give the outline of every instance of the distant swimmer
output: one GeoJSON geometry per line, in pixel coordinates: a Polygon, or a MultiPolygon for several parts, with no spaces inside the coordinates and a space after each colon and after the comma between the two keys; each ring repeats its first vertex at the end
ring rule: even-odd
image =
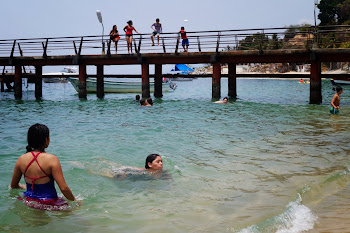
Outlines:
{"type": "Polygon", "coordinates": [[[142,99],[138,102],[140,102],[140,105],[141,107],[146,106],[146,100],[144,99],[142,99]]]}
{"type": "Polygon", "coordinates": [[[62,210],[60,207],[68,206],[68,203],[63,199],[58,197],[55,187],[55,182],[56,182],[62,193],[68,200],[72,201],[76,200],[73,194],[67,184],[64,178],[60,162],[56,156],[45,152],[45,150],[50,144],[49,130],[47,126],[40,124],[35,124],[29,128],[27,136],[28,145],[26,148],[28,152],[20,156],[16,162],[11,183],[11,189],[28,189],[24,194],[23,202],[30,207],[39,209],[52,210],[62,210]],[[23,174],[27,185],[19,184],[19,183],[23,174]]]}
{"type": "Polygon", "coordinates": [[[222,101],[216,101],[213,103],[218,103],[227,104],[228,102],[228,97],[224,97],[222,101]]]}
{"type": "Polygon", "coordinates": [[[332,99],[331,104],[330,113],[333,114],[339,114],[340,106],[339,107],[340,103],[340,95],[343,91],[343,88],[339,86],[337,86],[335,90],[336,90],[337,93],[335,94],[334,95],[332,99]]]}
{"type": "Polygon", "coordinates": [[[153,106],[153,102],[152,97],[151,99],[150,97],[146,99],[146,106],[153,106]]]}
{"type": "Polygon", "coordinates": [[[136,95],[135,98],[135,102],[140,102],[140,95],[136,95]]]}

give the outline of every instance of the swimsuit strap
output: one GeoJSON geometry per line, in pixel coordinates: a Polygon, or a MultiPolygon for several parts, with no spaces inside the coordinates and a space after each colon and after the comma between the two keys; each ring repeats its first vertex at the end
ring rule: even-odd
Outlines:
{"type": "Polygon", "coordinates": [[[32,152],[33,158],[27,166],[25,170],[24,175],[25,177],[31,179],[32,181],[32,187],[31,187],[33,191],[34,183],[34,182],[37,178],[38,179],[46,177],[50,177],[47,174],[42,168],[37,160],[38,155],[42,152],[39,152],[35,155],[33,151],[32,152]],[[46,176],[36,177],[30,177],[25,175],[25,174],[29,167],[35,160],[41,170],[45,175],[46,176]]]}

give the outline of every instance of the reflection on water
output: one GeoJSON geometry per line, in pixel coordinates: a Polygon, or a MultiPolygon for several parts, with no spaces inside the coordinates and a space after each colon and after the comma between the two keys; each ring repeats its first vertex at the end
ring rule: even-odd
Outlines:
{"type": "MultiPolygon", "coordinates": [[[[330,83],[323,81],[323,105],[308,105],[309,85],[299,85],[296,80],[237,79],[238,99],[225,105],[211,103],[211,79],[198,79],[191,82],[178,83],[177,91],[164,94],[163,99],[155,99],[153,108],[141,108],[133,100],[135,94],[107,94],[104,100],[97,100],[96,95],[88,95],[88,101],[80,101],[71,84],[44,84],[43,100],[35,101],[33,90],[25,91],[23,101],[13,101],[13,93],[1,93],[0,110],[0,153],[2,161],[0,165],[0,231],[21,232],[45,231],[60,232],[65,229],[88,232],[283,232],[321,231],[341,232],[348,227],[349,215],[343,213],[349,213],[349,197],[347,193],[350,181],[348,169],[350,148],[349,117],[350,90],[344,89],[341,100],[342,112],[336,116],[329,114],[329,103],[333,94],[330,83]],[[49,126],[51,133],[51,142],[48,152],[58,155],[63,167],[65,177],[74,194],[84,201],[84,205],[67,213],[44,212],[26,207],[9,194],[8,186],[16,159],[25,149],[27,128],[38,121],[49,126]],[[124,179],[112,179],[97,173],[111,172],[111,162],[117,166],[143,167],[146,156],[156,152],[162,156],[165,171],[172,179],[154,178],[146,179],[134,176],[124,179]]],[[[222,79],[222,97],[227,94],[227,79],[222,79]]]]}

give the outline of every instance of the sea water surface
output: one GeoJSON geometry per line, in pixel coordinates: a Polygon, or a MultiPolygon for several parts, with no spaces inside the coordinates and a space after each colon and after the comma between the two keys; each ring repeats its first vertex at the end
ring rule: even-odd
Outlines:
{"type": "MultiPolygon", "coordinates": [[[[189,232],[279,232],[346,232],[350,227],[350,143],[350,88],[345,87],[341,99],[341,112],[338,116],[329,114],[330,101],[334,93],[329,80],[322,80],[323,105],[308,105],[310,84],[299,84],[297,79],[237,79],[238,98],[225,105],[213,103],[211,99],[211,79],[197,79],[190,82],[178,82],[177,91],[164,93],[163,99],[156,99],[153,107],[141,107],[133,100],[136,94],[107,94],[103,100],[98,100],[94,94],[89,94],[87,100],[80,100],[71,84],[43,84],[43,100],[35,101],[33,85],[23,89],[23,100],[14,100],[12,92],[0,93],[0,232],[166,232],[170,233],[189,232]],[[70,188],[83,205],[73,207],[68,211],[43,211],[29,208],[16,199],[24,191],[8,189],[17,157],[25,153],[27,129],[34,123],[46,124],[50,129],[51,143],[46,152],[59,156],[65,178],[70,188]],[[161,154],[167,176],[155,178],[141,177],[114,179],[103,175],[124,166],[143,167],[146,156],[152,153],[161,154]]],[[[222,79],[222,96],[227,95],[227,79],[222,79]]]]}

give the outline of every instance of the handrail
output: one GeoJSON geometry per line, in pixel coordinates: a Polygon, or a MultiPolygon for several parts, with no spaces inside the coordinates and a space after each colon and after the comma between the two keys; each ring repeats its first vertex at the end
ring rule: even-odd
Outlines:
{"type": "MultiPolygon", "coordinates": [[[[337,48],[345,44],[349,47],[350,41],[350,26],[344,25],[338,26],[321,26],[260,28],[244,29],[217,30],[213,31],[188,31],[187,35],[190,43],[189,52],[223,52],[235,50],[257,50],[262,54],[264,50],[289,49],[297,48],[300,49],[308,49],[318,47],[331,49],[332,48],[337,48]]],[[[33,56],[41,53],[44,58],[47,56],[72,55],[92,55],[101,54],[101,35],[89,35],[87,36],[53,37],[43,38],[2,39],[0,41],[0,57],[15,58],[20,56],[19,48],[13,45],[20,42],[22,52],[25,51],[26,56],[33,56]],[[76,44],[80,41],[79,48],[76,44]]],[[[178,53],[182,52],[181,39],[178,32],[161,33],[161,38],[162,46],[151,46],[150,34],[139,34],[135,36],[133,42],[134,52],[140,56],[144,53],[178,53]]],[[[114,55],[116,51],[120,54],[127,54],[125,34],[120,34],[120,39],[117,50],[110,50],[110,41],[107,42],[107,52],[106,56],[114,55]]]]}

